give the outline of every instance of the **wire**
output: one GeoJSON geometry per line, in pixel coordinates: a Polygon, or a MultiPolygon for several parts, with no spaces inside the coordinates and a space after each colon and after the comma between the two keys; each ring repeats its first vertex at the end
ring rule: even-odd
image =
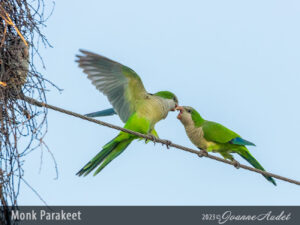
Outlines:
{"type": "MultiPolygon", "coordinates": [[[[143,138],[147,140],[150,140],[156,143],[161,143],[162,145],[166,145],[167,148],[172,147],[196,154],[200,157],[205,157],[221,162],[235,166],[237,166],[235,162],[230,161],[207,153],[203,151],[195,150],[187,147],[172,143],[171,141],[158,138],[148,135],[143,134],[130,130],[121,127],[105,122],[84,116],[80,114],[74,112],[38,101],[29,97],[23,96],[20,98],[29,103],[40,107],[44,107],[66,114],[85,120],[104,126],[121,131],[143,138]]],[[[270,176],[277,179],[298,185],[300,185],[300,181],[295,180],[285,177],[272,173],[254,168],[241,164],[239,164],[238,167],[254,172],[259,173],[263,175],[270,176]]]]}

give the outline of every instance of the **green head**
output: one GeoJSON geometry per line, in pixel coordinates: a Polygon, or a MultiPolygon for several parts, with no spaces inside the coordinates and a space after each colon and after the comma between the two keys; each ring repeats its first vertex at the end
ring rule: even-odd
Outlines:
{"type": "Polygon", "coordinates": [[[204,121],[204,120],[198,112],[193,108],[189,106],[179,106],[175,109],[180,111],[177,117],[183,124],[184,126],[189,125],[193,125],[196,127],[197,127],[201,126],[204,121]]]}
{"type": "Polygon", "coordinates": [[[176,95],[171,92],[167,91],[161,91],[156,93],[153,95],[158,96],[166,99],[170,99],[174,100],[178,105],[178,100],[176,96],[176,95]]]}
{"type": "Polygon", "coordinates": [[[158,96],[168,101],[165,102],[168,104],[169,108],[169,110],[174,111],[175,111],[175,109],[178,105],[178,99],[175,94],[171,93],[173,92],[165,91],[162,91],[158,92],[152,95],[157,96],[158,96]]]}

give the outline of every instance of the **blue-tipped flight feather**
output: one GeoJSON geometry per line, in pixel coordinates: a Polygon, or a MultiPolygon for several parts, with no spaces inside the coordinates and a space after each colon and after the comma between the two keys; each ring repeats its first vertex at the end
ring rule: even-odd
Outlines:
{"type": "Polygon", "coordinates": [[[85,114],[85,116],[90,117],[95,117],[110,116],[116,114],[115,110],[112,108],[104,110],[91,113],[85,114]]]}
{"type": "Polygon", "coordinates": [[[230,141],[230,143],[238,145],[245,145],[256,146],[255,144],[240,137],[237,137],[233,139],[230,141]]]}

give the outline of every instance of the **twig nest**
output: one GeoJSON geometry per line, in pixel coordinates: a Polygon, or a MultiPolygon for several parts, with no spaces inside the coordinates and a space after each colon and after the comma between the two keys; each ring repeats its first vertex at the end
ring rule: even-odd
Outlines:
{"type": "MultiPolygon", "coordinates": [[[[2,83],[2,88],[2,92],[6,91],[11,92],[11,94],[15,95],[20,93],[23,86],[26,83],[29,70],[29,49],[28,47],[21,38],[17,36],[14,40],[8,40],[6,46],[0,50],[0,80],[2,83]],[[8,88],[10,90],[4,90],[8,88]]],[[[8,94],[6,92],[5,96],[10,97],[6,95],[8,94]]]]}

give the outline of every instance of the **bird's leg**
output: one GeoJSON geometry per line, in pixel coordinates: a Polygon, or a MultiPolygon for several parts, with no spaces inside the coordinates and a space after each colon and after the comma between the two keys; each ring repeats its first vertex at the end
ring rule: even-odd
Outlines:
{"type": "Polygon", "coordinates": [[[234,167],[238,169],[240,168],[240,163],[234,159],[234,158],[230,153],[224,152],[220,152],[220,153],[225,159],[229,159],[232,163],[233,162],[234,167]]]}
{"type": "Polygon", "coordinates": [[[240,168],[240,163],[234,159],[232,161],[235,168],[238,169],[240,168]]]}
{"type": "MultiPolygon", "coordinates": [[[[156,136],[150,133],[147,135],[151,137],[152,138],[149,138],[155,145],[157,141],[157,138],[155,137],[156,136]]],[[[145,139],[147,143],[147,141],[149,139],[145,139]]]]}
{"type": "Polygon", "coordinates": [[[203,156],[207,157],[208,156],[208,152],[206,150],[202,149],[200,149],[200,152],[198,154],[199,157],[203,157],[203,156]]]}
{"type": "Polygon", "coordinates": [[[168,140],[162,140],[165,142],[161,144],[164,145],[166,145],[167,149],[169,149],[171,144],[172,144],[172,142],[168,140]]]}

